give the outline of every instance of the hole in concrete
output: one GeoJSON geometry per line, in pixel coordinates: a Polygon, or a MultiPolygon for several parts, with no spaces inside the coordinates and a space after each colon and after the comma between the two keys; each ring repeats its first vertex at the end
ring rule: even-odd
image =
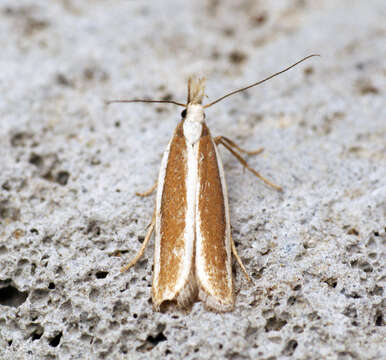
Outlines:
{"type": "Polygon", "coordinates": [[[22,292],[18,291],[18,289],[10,285],[8,286],[0,289],[0,304],[6,306],[17,307],[24,303],[25,302],[28,295],[28,292],[22,292]]]}
{"type": "Polygon", "coordinates": [[[155,336],[154,337],[151,335],[148,336],[145,343],[138,347],[136,350],[140,352],[146,352],[150,351],[155,347],[161,342],[166,341],[167,339],[163,333],[162,331],[155,336]]]}
{"type": "Polygon", "coordinates": [[[279,318],[275,316],[270,318],[266,321],[265,330],[266,332],[273,331],[278,331],[287,324],[287,321],[279,318]]]}
{"type": "Polygon", "coordinates": [[[286,345],[282,352],[284,356],[285,355],[288,356],[292,356],[296,349],[298,345],[297,341],[292,339],[286,345]]]}
{"type": "Polygon", "coordinates": [[[353,235],[357,236],[359,235],[359,231],[358,230],[354,228],[350,228],[347,232],[348,235],[353,235]]]}
{"type": "Polygon", "coordinates": [[[294,305],[296,301],[297,297],[296,299],[296,296],[290,296],[287,300],[287,304],[290,305],[294,305]]]}
{"type": "Polygon", "coordinates": [[[56,182],[63,186],[65,186],[68,182],[69,176],[70,178],[70,173],[66,171],[59,171],[56,176],[56,182]]]}
{"type": "Polygon", "coordinates": [[[372,272],[373,272],[373,268],[367,261],[359,259],[357,259],[350,261],[350,263],[351,267],[355,268],[356,267],[367,273],[372,272]]]}
{"type": "Polygon", "coordinates": [[[106,278],[109,273],[106,271],[99,271],[95,274],[97,279],[102,279],[106,278]]]}
{"type": "Polygon", "coordinates": [[[55,336],[49,340],[49,345],[53,347],[57,347],[59,344],[62,336],[62,332],[59,333],[55,336]]]}
{"type": "Polygon", "coordinates": [[[338,352],[338,360],[346,360],[357,359],[358,357],[357,355],[349,351],[342,351],[338,352]]]}
{"type": "Polygon", "coordinates": [[[154,337],[151,335],[148,336],[146,340],[152,344],[156,346],[159,343],[167,340],[167,339],[162,332],[160,332],[154,337]]]}
{"type": "Polygon", "coordinates": [[[5,200],[0,202],[0,218],[1,220],[8,219],[15,221],[16,221],[19,219],[20,215],[20,209],[17,208],[12,206],[9,206],[7,200],[5,200]]]}
{"type": "Polygon", "coordinates": [[[42,240],[42,242],[43,244],[47,244],[51,242],[52,241],[52,237],[50,236],[45,236],[42,240]]]}
{"type": "Polygon", "coordinates": [[[382,296],[383,294],[383,287],[376,285],[375,285],[373,289],[368,293],[373,296],[377,295],[378,296],[382,296]]]}
{"type": "Polygon", "coordinates": [[[13,134],[12,135],[10,141],[12,146],[15,147],[21,146],[25,146],[28,139],[32,137],[32,135],[28,133],[24,132],[17,132],[13,134]]]}
{"type": "Polygon", "coordinates": [[[88,223],[88,225],[86,231],[87,234],[91,234],[95,236],[99,236],[101,234],[101,230],[96,220],[90,220],[88,223]]]}
{"type": "Polygon", "coordinates": [[[39,327],[32,333],[30,337],[31,337],[32,341],[39,340],[42,336],[44,332],[44,330],[41,326],[37,326],[39,327]]]}
{"type": "Polygon", "coordinates": [[[350,318],[355,319],[357,318],[357,311],[353,305],[348,305],[343,312],[344,315],[350,318]]]}
{"type": "Polygon", "coordinates": [[[128,352],[128,348],[124,345],[123,344],[120,348],[120,352],[124,354],[127,354],[128,352]]]}
{"type": "Polygon", "coordinates": [[[323,281],[329,286],[333,288],[335,288],[337,285],[337,279],[332,277],[331,278],[327,278],[327,279],[323,281]]]}
{"type": "Polygon", "coordinates": [[[307,316],[310,321],[318,320],[322,319],[321,318],[317,312],[318,311],[314,311],[310,313],[307,316]]]}
{"type": "Polygon", "coordinates": [[[383,316],[382,312],[379,310],[377,310],[375,317],[375,325],[378,326],[382,326],[384,325],[383,316]]]}
{"type": "Polygon", "coordinates": [[[373,272],[373,268],[368,262],[364,261],[359,264],[360,269],[365,272],[367,273],[369,272],[373,272]]]}
{"type": "Polygon", "coordinates": [[[300,325],[296,325],[293,327],[293,331],[296,333],[302,333],[304,331],[303,327],[299,326],[300,325]]]}
{"type": "Polygon", "coordinates": [[[233,50],[233,51],[229,53],[229,61],[233,64],[238,65],[246,61],[247,57],[247,56],[245,53],[238,50],[233,50]]]}
{"type": "Polygon", "coordinates": [[[38,167],[42,166],[43,164],[43,158],[39,155],[35,153],[30,154],[29,163],[38,167]]]}
{"type": "Polygon", "coordinates": [[[2,185],[2,189],[6,191],[10,191],[11,189],[11,187],[8,181],[5,181],[2,185]]]}

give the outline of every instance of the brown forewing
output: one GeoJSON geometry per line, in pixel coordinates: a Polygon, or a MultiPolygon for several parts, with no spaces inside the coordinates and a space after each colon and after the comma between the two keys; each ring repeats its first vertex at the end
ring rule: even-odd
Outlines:
{"type": "Polygon", "coordinates": [[[171,141],[164,181],[160,209],[160,269],[157,283],[153,283],[153,302],[155,306],[159,306],[164,300],[173,300],[177,294],[178,290],[176,287],[179,277],[183,271],[183,260],[185,256],[192,256],[185,253],[184,238],[185,220],[185,216],[187,204],[186,192],[187,156],[186,142],[183,133],[183,122],[180,122],[171,141]]]}
{"type": "MultiPolygon", "coordinates": [[[[199,286],[209,297],[216,310],[224,310],[233,305],[233,293],[232,276],[230,266],[230,238],[229,229],[227,232],[227,215],[226,194],[224,194],[225,184],[222,187],[222,181],[214,143],[206,125],[204,124],[201,138],[199,142],[198,157],[198,179],[197,214],[200,218],[198,222],[200,225],[196,232],[201,232],[201,253],[196,253],[196,265],[200,258],[203,264],[204,278],[201,279],[198,271],[198,278],[199,286]]],[[[200,241],[198,236],[196,241],[200,241]]]]}

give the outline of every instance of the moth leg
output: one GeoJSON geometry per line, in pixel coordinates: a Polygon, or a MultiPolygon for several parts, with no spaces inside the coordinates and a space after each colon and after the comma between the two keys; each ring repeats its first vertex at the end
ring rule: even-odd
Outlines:
{"type": "Polygon", "coordinates": [[[156,181],[152,188],[151,188],[148,190],[144,192],[136,192],[136,195],[142,197],[146,197],[150,195],[154,192],[157,187],[158,183],[158,181],[156,181]]]}
{"type": "Polygon", "coordinates": [[[155,211],[154,211],[151,223],[150,224],[146,235],[141,247],[136,256],[126,265],[122,267],[120,271],[123,272],[127,271],[129,269],[137,263],[142,256],[145,250],[154,230],[156,220],[155,217],[155,211]]]}
{"type": "Polygon", "coordinates": [[[220,143],[225,142],[230,146],[234,148],[235,148],[242,153],[244,153],[250,155],[256,155],[262,153],[264,150],[264,148],[260,148],[256,150],[249,151],[241,148],[234,142],[228,138],[223,136],[217,136],[219,137],[215,137],[214,140],[217,146],[220,143]]]}
{"type": "Polygon", "coordinates": [[[232,237],[233,236],[230,236],[231,240],[231,244],[232,252],[243,271],[245,276],[249,282],[253,282],[249,275],[248,274],[245,267],[242,262],[242,261],[237,252],[234,241],[232,237]]]}
{"type": "MultiPolygon", "coordinates": [[[[219,136],[221,137],[217,137],[213,140],[215,140],[216,145],[221,144],[229,151],[230,151],[232,155],[236,157],[236,158],[242,165],[265,183],[271,187],[277,190],[282,192],[283,191],[281,187],[273,183],[272,182],[261,175],[255,170],[248,165],[248,163],[231,147],[235,147],[239,150],[241,149],[237,146],[237,147],[233,145],[237,145],[231,141],[230,143],[229,140],[223,140],[226,138],[219,136]]],[[[259,149],[257,153],[261,153],[262,149],[259,149]]]]}

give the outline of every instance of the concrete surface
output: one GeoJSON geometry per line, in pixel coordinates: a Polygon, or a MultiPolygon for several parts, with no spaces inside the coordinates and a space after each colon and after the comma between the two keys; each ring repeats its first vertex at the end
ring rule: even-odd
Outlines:
{"type": "Polygon", "coordinates": [[[297,1],[193,1],[63,1],[2,0],[0,10],[0,359],[369,359],[386,358],[385,337],[386,147],[386,25],[386,1],[297,1]],[[190,74],[206,75],[208,101],[277,71],[304,56],[315,52],[321,55],[255,89],[226,100],[207,110],[207,121],[213,135],[226,135],[246,149],[265,147],[264,155],[248,157],[249,164],[285,189],[282,195],[267,187],[246,172],[230,154],[222,150],[228,184],[233,232],[239,253],[254,281],[249,284],[235,263],[236,306],[233,313],[217,314],[206,311],[200,302],[188,312],[172,309],[165,313],[153,313],[151,305],[152,245],[135,268],[122,275],[119,270],[137,251],[151,217],[154,198],[139,199],[134,193],[151,187],[157,175],[160,158],[182,111],[173,105],[115,105],[105,109],[103,100],[121,97],[171,98],[184,102],[186,97],[186,80],[190,74]]]}

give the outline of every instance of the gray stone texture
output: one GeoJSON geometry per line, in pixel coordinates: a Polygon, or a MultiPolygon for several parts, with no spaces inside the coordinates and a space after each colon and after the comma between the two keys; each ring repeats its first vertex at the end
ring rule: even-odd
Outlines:
{"type": "Polygon", "coordinates": [[[0,9],[0,359],[340,359],[386,359],[385,338],[386,150],[386,4],[384,0],[269,1],[149,1],[1,0],[0,9]],[[266,77],[312,52],[322,55],[248,92],[229,98],[207,110],[207,122],[214,136],[226,135],[246,149],[266,148],[262,155],[246,157],[251,166],[285,189],[281,194],[267,187],[247,172],[229,153],[221,149],[228,184],[233,235],[238,250],[254,283],[248,283],[238,266],[234,264],[236,299],[235,312],[224,314],[209,313],[199,301],[187,312],[172,308],[163,314],[152,312],[151,293],[153,241],[138,264],[122,275],[119,268],[135,255],[143,239],[153,211],[154,197],[139,198],[134,193],[151,187],[157,175],[161,155],[180,117],[181,109],[173,105],[126,104],[105,107],[104,99],[147,97],[186,101],[186,81],[190,74],[206,75],[208,102],[232,90],[266,77]]]}

